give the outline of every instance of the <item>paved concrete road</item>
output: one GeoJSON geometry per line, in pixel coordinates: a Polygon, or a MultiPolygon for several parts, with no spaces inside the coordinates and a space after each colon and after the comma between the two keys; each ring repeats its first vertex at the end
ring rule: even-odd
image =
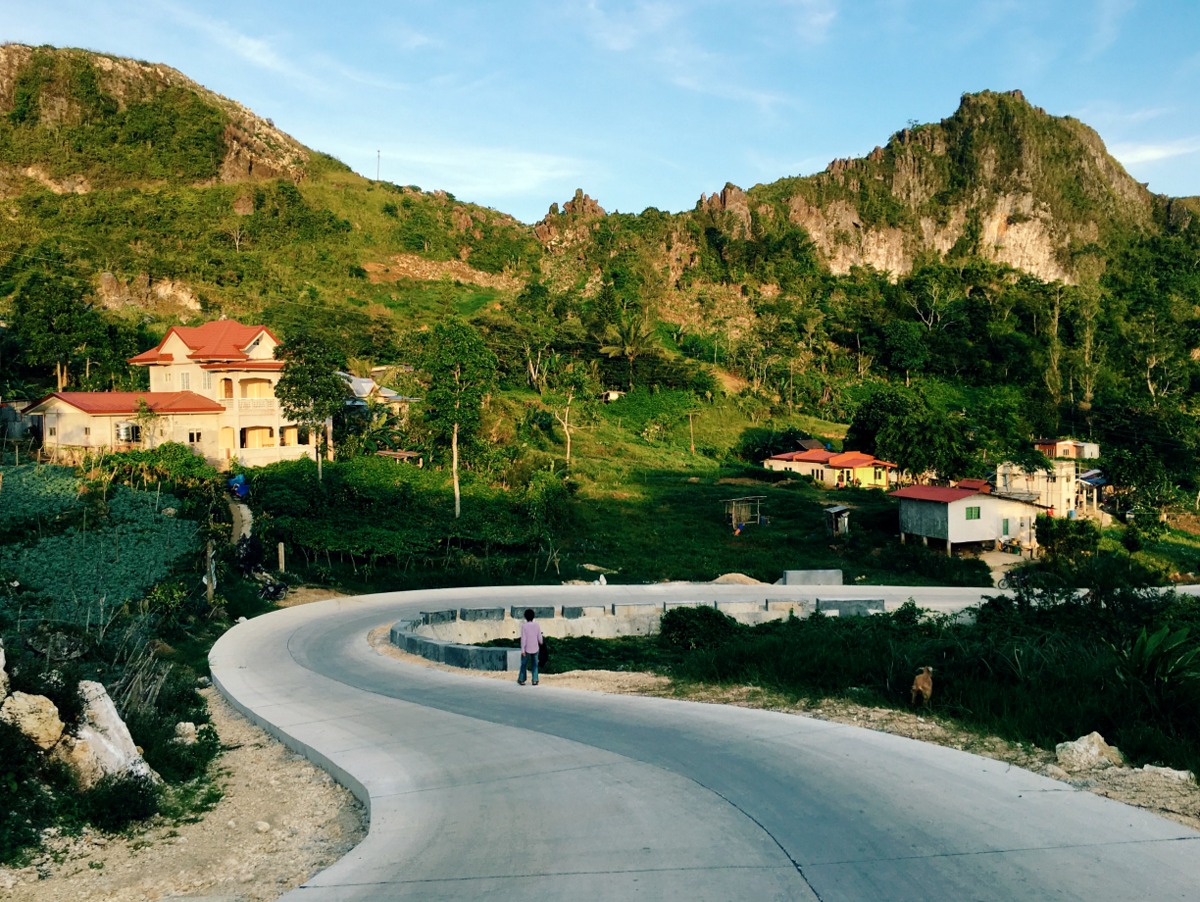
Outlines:
{"type": "MultiPolygon", "coordinates": [[[[426,669],[377,655],[365,644],[367,630],[408,615],[462,605],[580,602],[578,591],[551,588],[459,590],[342,599],[279,611],[233,628],[215,645],[210,658],[216,683],[234,703],[370,801],[370,835],[351,854],[284,898],[302,900],[474,899],[623,900],[1108,900],[1200,898],[1200,834],[1150,814],[993,761],[897,737],[791,715],[721,706],[527,686],[426,669]]],[[[629,590],[610,586],[603,590],[611,599],[629,590]]]]}

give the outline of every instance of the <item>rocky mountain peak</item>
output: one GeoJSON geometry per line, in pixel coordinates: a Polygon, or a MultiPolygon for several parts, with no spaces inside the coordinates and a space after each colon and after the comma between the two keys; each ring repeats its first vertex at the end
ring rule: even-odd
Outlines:
{"type": "MultiPolygon", "coordinates": [[[[11,43],[0,45],[0,115],[25,128],[54,128],[92,126],[105,120],[129,122],[123,118],[132,108],[143,107],[168,95],[177,103],[193,102],[218,111],[224,124],[220,137],[224,152],[216,173],[216,181],[233,182],[284,177],[297,181],[303,177],[312,152],[270,122],[232,100],[205,89],[171,67],[82,50],[35,47],[11,43]]],[[[64,190],[77,191],[87,180],[77,173],[59,173],[57,179],[37,179],[45,183],[74,178],[64,190]]]]}

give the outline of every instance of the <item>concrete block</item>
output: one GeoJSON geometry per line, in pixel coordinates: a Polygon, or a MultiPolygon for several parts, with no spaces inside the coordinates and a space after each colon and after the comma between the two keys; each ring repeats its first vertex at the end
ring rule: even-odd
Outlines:
{"type": "Polygon", "coordinates": [[[614,603],[611,608],[613,616],[628,617],[636,617],[645,616],[652,613],[658,613],[661,609],[659,603],[649,602],[629,602],[618,604],[614,603]]]}
{"type": "Polygon", "coordinates": [[[815,602],[807,599],[774,599],[768,598],[765,603],[768,611],[781,613],[785,616],[790,613],[794,613],[796,617],[805,618],[814,610],[815,602]]]}
{"type": "Polygon", "coordinates": [[[510,672],[519,672],[521,660],[521,653],[519,649],[503,649],[506,653],[506,670],[510,672]]]}
{"type": "Polygon", "coordinates": [[[670,601],[662,603],[662,608],[664,612],[676,608],[703,607],[716,607],[718,603],[707,601],[670,601]]]}
{"type": "Polygon", "coordinates": [[[885,604],[883,599],[825,599],[817,598],[817,610],[826,613],[837,611],[839,616],[861,616],[873,613],[879,613],[885,611],[885,604]]]}
{"type": "Polygon", "coordinates": [[[427,612],[420,613],[422,623],[426,625],[451,622],[457,619],[457,610],[443,610],[445,611],[427,612]]]}
{"type": "Polygon", "coordinates": [[[444,663],[451,666],[467,669],[486,671],[497,671],[506,669],[507,653],[509,649],[501,648],[483,648],[474,646],[447,644],[444,648],[444,663]]]}
{"type": "Polygon", "coordinates": [[[784,570],[782,585],[843,585],[843,572],[839,569],[829,569],[825,570],[784,570]]]}
{"type": "Polygon", "coordinates": [[[561,610],[562,617],[566,619],[577,619],[588,617],[607,616],[609,612],[608,606],[566,606],[564,605],[561,610]]]}
{"type": "Polygon", "coordinates": [[[759,600],[729,600],[715,602],[715,607],[723,613],[733,616],[740,614],[746,614],[766,611],[765,601],[759,600]]]}
{"type": "Polygon", "coordinates": [[[510,607],[510,616],[515,620],[524,621],[524,611],[531,608],[534,612],[535,619],[553,619],[556,615],[556,609],[552,606],[538,606],[524,605],[510,607]]]}
{"type": "Polygon", "coordinates": [[[458,614],[458,619],[462,621],[501,621],[505,619],[505,610],[502,608],[460,608],[458,614]]]}

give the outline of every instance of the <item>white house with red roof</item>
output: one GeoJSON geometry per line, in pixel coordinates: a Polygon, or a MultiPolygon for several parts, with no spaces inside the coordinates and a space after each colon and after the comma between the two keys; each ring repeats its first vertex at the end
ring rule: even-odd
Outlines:
{"type": "Polygon", "coordinates": [[[961,485],[956,487],[920,485],[907,486],[889,494],[900,502],[899,518],[901,542],[915,536],[927,545],[931,539],[944,544],[948,555],[956,544],[977,543],[1016,547],[1034,557],[1036,548],[1035,522],[1038,515],[1045,512],[1034,502],[995,494],[975,487],[965,487],[961,485]]]}
{"type": "Polygon", "coordinates": [[[790,471],[805,475],[829,487],[836,488],[851,486],[885,488],[898,482],[898,466],[858,451],[836,452],[824,449],[806,449],[775,455],[763,461],[763,466],[768,469],[790,471]]]}
{"type": "Polygon", "coordinates": [[[227,319],[192,327],[172,327],[157,346],[128,360],[132,364],[149,368],[149,392],[55,392],[43,398],[26,410],[26,416],[41,417],[43,447],[55,454],[157,445],[169,441],[190,445],[199,454],[221,467],[236,457],[242,464],[259,465],[316,454],[316,441],[303,428],[285,419],[273,390],[284,364],[273,357],[279,342],[267,327],[244,325],[227,319]]]}

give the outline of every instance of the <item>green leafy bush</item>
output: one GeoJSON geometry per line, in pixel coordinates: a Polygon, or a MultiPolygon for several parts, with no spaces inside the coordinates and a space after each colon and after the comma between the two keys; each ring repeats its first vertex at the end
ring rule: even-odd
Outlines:
{"type": "Polygon", "coordinates": [[[40,757],[37,747],[14,726],[0,721],[0,865],[18,863],[27,848],[38,841],[40,830],[52,822],[55,806],[54,796],[40,778],[40,757]]]}
{"type": "Polygon", "coordinates": [[[91,789],[83,795],[81,805],[82,813],[89,823],[106,832],[119,832],[133,823],[147,819],[159,811],[159,797],[157,788],[149,776],[124,773],[105,776],[91,789]]]}
{"type": "Polygon", "coordinates": [[[693,607],[679,607],[670,609],[663,615],[659,636],[660,643],[665,647],[678,650],[710,650],[725,645],[738,635],[742,628],[735,619],[709,606],[702,605],[693,607]]]}

